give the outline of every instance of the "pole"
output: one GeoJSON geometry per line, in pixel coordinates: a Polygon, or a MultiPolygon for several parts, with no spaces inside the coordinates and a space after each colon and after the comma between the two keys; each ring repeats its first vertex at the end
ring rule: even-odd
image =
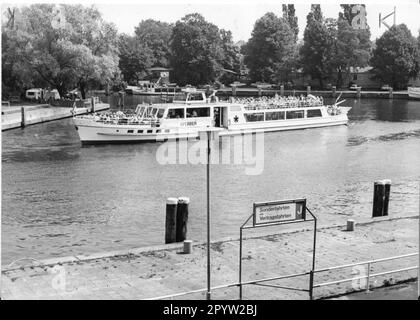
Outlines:
{"type": "Polygon", "coordinates": [[[314,229],[313,248],[312,265],[312,269],[310,272],[310,284],[309,295],[310,300],[313,300],[313,294],[314,276],[315,267],[316,251],[316,240],[317,222],[317,218],[311,213],[314,219],[314,229]]]}
{"type": "Polygon", "coordinates": [[[240,237],[239,260],[239,300],[242,300],[242,231],[243,231],[241,226],[240,231],[240,237]]]}
{"type": "Polygon", "coordinates": [[[210,277],[210,154],[211,150],[210,149],[210,145],[211,131],[207,131],[207,186],[207,296],[207,300],[211,299],[210,277]]]}

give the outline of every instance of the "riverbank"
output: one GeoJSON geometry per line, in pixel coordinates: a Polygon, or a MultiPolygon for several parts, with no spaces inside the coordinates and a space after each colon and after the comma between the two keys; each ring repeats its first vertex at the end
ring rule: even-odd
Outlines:
{"type": "Polygon", "coordinates": [[[321,96],[325,98],[337,98],[341,93],[341,98],[356,98],[377,99],[404,99],[409,100],[408,91],[367,91],[345,90],[306,90],[278,90],[270,89],[248,88],[241,88],[236,88],[232,90],[232,88],[222,88],[218,90],[217,95],[220,96],[236,96],[240,97],[255,96],[274,96],[275,94],[289,96],[296,96],[311,94],[317,96],[321,96]]]}
{"type": "MultiPolygon", "coordinates": [[[[2,299],[145,299],[206,288],[206,243],[195,243],[192,254],[182,254],[182,243],[86,255],[73,256],[35,261],[26,261],[28,265],[14,264],[2,268],[2,299]]],[[[344,226],[324,227],[317,230],[317,243],[316,270],[358,262],[417,252],[418,223],[417,216],[391,219],[381,219],[357,225],[354,232],[346,232],[344,226]]],[[[251,235],[245,238],[243,245],[243,281],[261,279],[310,271],[312,252],[311,248],[313,232],[310,225],[302,229],[280,233],[260,235],[251,235]]],[[[239,239],[225,239],[211,244],[212,270],[212,287],[235,283],[238,281],[239,239]]],[[[244,299],[308,299],[308,292],[280,288],[272,286],[293,287],[305,291],[308,287],[308,275],[295,278],[266,282],[265,286],[250,285],[244,286],[244,299]]],[[[354,281],[316,288],[314,294],[315,299],[351,292],[360,288],[360,281],[354,281]]],[[[364,271],[358,266],[315,274],[315,284],[322,283],[359,275],[364,271]]],[[[379,276],[371,280],[371,289],[417,277],[417,269],[398,273],[379,276]]],[[[417,255],[399,260],[392,260],[373,265],[371,272],[377,273],[417,265],[417,255]]],[[[238,287],[230,287],[212,291],[212,299],[238,299],[238,287]]],[[[200,292],[179,297],[181,299],[203,299],[205,292],[200,292]]]]}
{"type": "MultiPolygon", "coordinates": [[[[2,131],[6,130],[39,123],[67,118],[73,116],[73,107],[60,107],[47,104],[38,104],[36,105],[3,106],[2,107],[2,131]]],[[[85,114],[93,111],[90,105],[85,107],[76,108],[74,113],[77,115],[85,114]]],[[[110,105],[105,103],[95,103],[95,111],[102,111],[110,108],[110,105]]]]}

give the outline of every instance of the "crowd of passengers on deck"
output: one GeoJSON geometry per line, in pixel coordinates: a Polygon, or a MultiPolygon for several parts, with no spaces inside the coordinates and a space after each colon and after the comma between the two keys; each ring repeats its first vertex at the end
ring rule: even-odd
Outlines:
{"type": "Polygon", "coordinates": [[[323,105],[323,98],[310,95],[306,97],[302,95],[300,96],[290,96],[284,97],[276,94],[274,97],[260,97],[256,98],[252,97],[242,98],[232,98],[231,101],[235,103],[240,103],[245,105],[245,109],[250,110],[270,109],[285,108],[295,108],[314,107],[323,105]]]}

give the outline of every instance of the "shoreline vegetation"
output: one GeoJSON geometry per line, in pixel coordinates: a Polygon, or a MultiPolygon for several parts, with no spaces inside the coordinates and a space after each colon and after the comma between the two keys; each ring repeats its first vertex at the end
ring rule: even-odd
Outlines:
{"type": "Polygon", "coordinates": [[[210,85],[218,89],[231,86],[234,82],[248,85],[258,83],[269,84],[289,90],[310,88],[320,90],[335,87],[337,91],[347,90],[352,85],[361,86],[365,89],[393,88],[394,92],[419,84],[420,58],[420,32],[416,39],[404,24],[391,26],[379,39],[372,40],[366,20],[366,9],[364,5],[342,5],[336,19],[324,17],[320,5],[310,5],[303,39],[298,38],[298,26],[294,5],[283,5],[281,12],[268,12],[255,22],[251,37],[247,42],[234,42],[231,31],[222,29],[206,20],[202,15],[195,13],[188,14],[172,24],[151,19],[140,21],[135,28],[133,36],[119,33],[115,25],[104,20],[100,11],[94,6],[74,5],[34,4],[29,6],[9,7],[2,10],[6,17],[2,25],[2,100],[8,100],[12,97],[23,97],[26,90],[32,88],[44,88],[57,89],[61,97],[76,88],[84,99],[90,90],[121,91],[129,85],[136,86],[145,81],[159,86],[177,83],[180,87],[191,85],[196,87],[210,85]],[[367,67],[370,71],[364,82],[356,77],[367,67]]]}

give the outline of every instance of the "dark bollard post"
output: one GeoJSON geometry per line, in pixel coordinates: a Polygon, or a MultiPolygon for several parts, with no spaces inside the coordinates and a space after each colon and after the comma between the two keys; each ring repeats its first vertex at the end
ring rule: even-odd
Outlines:
{"type": "Polygon", "coordinates": [[[357,87],[357,93],[356,91],[357,98],[360,98],[361,96],[361,87],[357,87]]]}
{"type": "Polygon", "coordinates": [[[232,87],[232,96],[236,97],[236,87],[234,84],[232,87]]]}
{"type": "Polygon", "coordinates": [[[187,197],[180,197],[179,199],[178,197],[178,202],[176,220],[176,242],[181,242],[187,239],[187,229],[188,217],[189,209],[188,211],[190,199],[187,197]]]}
{"type": "Polygon", "coordinates": [[[91,97],[91,112],[94,113],[95,111],[95,98],[93,97],[91,97]]]}
{"type": "Polygon", "coordinates": [[[23,106],[21,108],[21,126],[22,128],[26,126],[26,123],[25,110],[23,106]]]}
{"type": "Polygon", "coordinates": [[[280,95],[283,96],[284,96],[284,85],[281,85],[280,88],[280,95]]]}
{"type": "Polygon", "coordinates": [[[332,86],[332,97],[335,98],[336,96],[336,86],[332,86]]]}
{"type": "Polygon", "coordinates": [[[374,182],[374,189],[373,208],[372,217],[378,217],[383,216],[384,205],[385,191],[385,182],[381,180],[379,180],[374,182]]]}
{"type": "Polygon", "coordinates": [[[311,86],[307,86],[307,94],[308,96],[311,92],[311,86]]]}
{"type": "Polygon", "coordinates": [[[389,99],[393,99],[393,88],[389,88],[389,99]]]}
{"type": "Polygon", "coordinates": [[[385,185],[384,189],[384,201],[383,216],[388,216],[388,211],[390,194],[391,182],[391,180],[387,179],[385,180],[384,181],[385,185]]]}
{"type": "Polygon", "coordinates": [[[256,87],[258,88],[258,96],[261,97],[262,95],[262,87],[260,86],[256,87]]]}
{"type": "Polygon", "coordinates": [[[176,242],[176,219],[177,209],[178,199],[176,198],[168,198],[166,202],[166,215],[165,236],[165,242],[166,244],[176,242]]]}

